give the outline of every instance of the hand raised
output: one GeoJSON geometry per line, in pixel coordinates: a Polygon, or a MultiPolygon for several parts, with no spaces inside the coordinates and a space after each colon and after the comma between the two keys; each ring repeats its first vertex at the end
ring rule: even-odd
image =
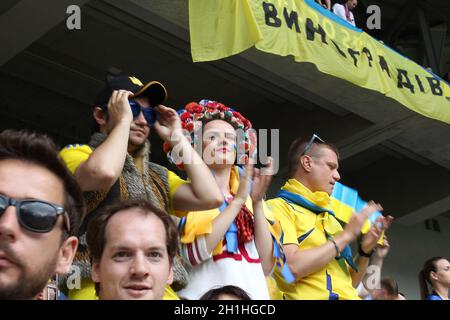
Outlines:
{"type": "Polygon", "coordinates": [[[244,173],[240,178],[238,190],[234,198],[235,200],[239,200],[245,202],[248,196],[250,191],[250,187],[252,179],[254,169],[252,164],[246,164],[244,168],[244,173]]]}
{"type": "Polygon", "coordinates": [[[388,241],[387,236],[386,237],[385,235],[384,240],[382,245],[378,244],[375,251],[375,255],[381,259],[384,259],[387,255],[388,254],[390,249],[390,245],[388,241]]]}
{"type": "Polygon", "coordinates": [[[114,90],[109,100],[108,105],[108,114],[111,120],[111,122],[115,127],[120,121],[124,121],[130,124],[133,120],[133,116],[129,102],[128,98],[134,93],[124,90],[114,90]]]}
{"type": "Polygon", "coordinates": [[[344,232],[348,235],[350,242],[354,241],[359,235],[362,227],[364,223],[371,214],[380,211],[384,209],[379,205],[372,201],[371,201],[358,213],[354,213],[345,227],[344,232]]]}
{"type": "Polygon", "coordinates": [[[174,109],[161,105],[159,105],[154,108],[158,113],[157,119],[154,125],[154,128],[160,137],[165,141],[169,143],[173,147],[179,140],[182,136],[181,123],[180,117],[174,109]]]}
{"type": "Polygon", "coordinates": [[[363,238],[361,244],[361,249],[366,253],[368,253],[374,249],[377,245],[378,240],[379,240],[383,233],[383,232],[387,230],[391,224],[394,218],[391,216],[383,217],[385,216],[380,216],[371,227],[369,231],[363,238]]]}
{"type": "Polygon", "coordinates": [[[250,195],[254,203],[261,201],[265,195],[268,189],[273,176],[273,159],[269,157],[268,162],[266,167],[262,169],[254,169],[253,178],[253,183],[252,190],[250,195]]]}

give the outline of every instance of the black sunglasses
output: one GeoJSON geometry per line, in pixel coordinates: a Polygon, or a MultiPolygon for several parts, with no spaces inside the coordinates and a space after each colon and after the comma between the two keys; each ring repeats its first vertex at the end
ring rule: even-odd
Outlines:
{"type": "Polygon", "coordinates": [[[303,156],[304,155],[310,150],[316,140],[320,142],[321,143],[327,143],[317,135],[315,134],[314,133],[303,151],[301,155],[303,156]]]}
{"type": "MultiPolygon", "coordinates": [[[[58,216],[64,214],[65,210],[63,206],[53,204],[43,201],[28,199],[15,199],[9,198],[3,195],[0,195],[0,218],[9,206],[16,206],[16,212],[20,225],[27,230],[38,233],[46,233],[51,231],[56,224],[58,216]]],[[[68,232],[70,232],[70,223],[66,214],[65,216],[65,222],[68,232]]]]}

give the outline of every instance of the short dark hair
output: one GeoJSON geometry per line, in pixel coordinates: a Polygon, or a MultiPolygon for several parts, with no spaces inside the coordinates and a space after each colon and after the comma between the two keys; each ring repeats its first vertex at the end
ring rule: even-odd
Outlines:
{"type": "Polygon", "coordinates": [[[78,185],[64,163],[58,155],[58,150],[52,139],[46,135],[22,130],[6,130],[0,133],[0,161],[12,159],[31,163],[45,168],[51,172],[63,182],[65,199],[63,205],[69,217],[70,227],[69,235],[77,235],[80,224],[84,216],[86,211],[84,199],[81,191],[78,185]]]}
{"type": "Polygon", "coordinates": [[[381,288],[386,290],[387,294],[392,296],[396,296],[399,294],[398,289],[398,285],[395,279],[387,277],[382,279],[381,278],[380,285],[381,288]]]}
{"type": "Polygon", "coordinates": [[[228,285],[220,287],[214,288],[206,292],[199,300],[219,300],[220,296],[224,294],[230,295],[234,296],[240,300],[251,300],[251,299],[247,292],[242,289],[239,287],[231,285],[228,285]]]}
{"type": "Polygon", "coordinates": [[[177,228],[168,213],[160,209],[148,200],[142,199],[138,200],[127,200],[113,204],[102,209],[89,224],[86,236],[86,240],[91,257],[93,261],[100,261],[106,244],[106,230],[109,220],[118,212],[133,208],[141,209],[146,214],[153,214],[161,220],[165,228],[166,240],[166,245],[170,263],[171,265],[178,249],[178,233],[177,228]]]}
{"type": "MultiPolygon", "coordinates": [[[[302,156],[305,149],[310,141],[311,137],[299,137],[292,142],[289,149],[288,154],[288,175],[291,179],[294,176],[298,166],[300,157],[302,156]]],[[[336,146],[330,143],[323,142],[317,139],[312,143],[311,149],[318,145],[329,148],[337,155],[338,159],[340,158],[339,152],[336,146]]]]}

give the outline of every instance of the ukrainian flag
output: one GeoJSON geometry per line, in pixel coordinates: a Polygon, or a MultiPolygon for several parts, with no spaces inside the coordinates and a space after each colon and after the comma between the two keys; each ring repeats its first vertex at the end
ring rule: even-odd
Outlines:
{"type": "MultiPolygon", "coordinates": [[[[334,186],[333,192],[331,196],[332,207],[337,219],[343,222],[348,223],[352,215],[356,212],[356,213],[360,212],[367,203],[366,201],[362,200],[360,196],[358,195],[358,191],[354,189],[337,182],[334,186]]],[[[362,233],[367,233],[372,225],[382,215],[381,212],[374,212],[364,224],[362,229],[362,233]]]]}

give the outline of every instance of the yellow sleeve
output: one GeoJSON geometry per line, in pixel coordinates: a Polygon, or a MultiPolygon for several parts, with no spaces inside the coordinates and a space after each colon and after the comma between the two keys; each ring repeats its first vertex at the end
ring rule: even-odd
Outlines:
{"type": "Polygon", "coordinates": [[[295,215],[290,211],[288,207],[279,202],[284,200],[277,199],[274,199],[267,201],[267,204],[271,210],[275,217],[280,223],[284,234],[283,240],[283,244],[298,244],[298,242],[295,221],[295,215]]]}
{"type": "Polygon", "coordinates": [[[189,182],[182,179],[176,174],[173,172],[167,169],[168,175],[169,195],[171,200],[173,199],[176,192],[180,186],[188,183],[189,182]]]}
{"type": "Polygon", "coordinates": [[[181,217],[185,216],[187,212],[174,210],[173,205],[173,200],[176,192],[180,186],[189,183],[189,182],[182,179],[176,174],[175,173],[171,171],[166,169],[167,171],[168,182],[169,188],[169,213],[176,216],[181,217]]]}
{"type": "Polygon", "coordinates": [[[68,145],[59,152],[59,155],[65,163],[68,168],[72,174],[74,174],[79,165],[84,162],[89,158],[93,151],[88,145],[76,144],[68,145]]]}
{"type": "Polygon", "coordinates": [[[180,241],[185,244],[191,243],[199,236],[209,234],[212,232],[212,223],[215,218],[219,215],[220,211],[217,209],[212,209],[207,211],[203,211],[191,212],[187,213],[184,226],[182,227],[180,241]]]}

